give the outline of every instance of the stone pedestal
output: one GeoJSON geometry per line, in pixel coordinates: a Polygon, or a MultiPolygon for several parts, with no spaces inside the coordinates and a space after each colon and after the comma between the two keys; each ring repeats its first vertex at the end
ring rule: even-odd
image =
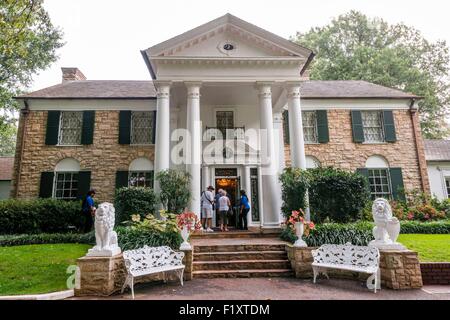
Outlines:
{"type": "Polygon", "coordinates": [[[394,251],[396,250],[380,250],[381,285],[391,289],[417,289],[423,287],[420,265],[417,252],[406,250],[394,251]]]}
{"type": "Polygon", "coordinates": [[[75,290],[75,296],[108,296],[120,290],[124,282],[126,271],[122,254],[120,254],[113,257],[90,257],[86,256],[78,259],[77,263],[79,275],[75,290]]]}
{"type": "MultiPolygon", "coordinates": [[[[383,287],[397,290],[410,289],[417,289],[423,287],[419,260],[416,252],[405,250],[396,251],[392,250],[385,251],[380,249],[380,260],[381,282],[383,287]]],[[[298,248],[291,245],[287,245],[286,250],[296,277],[302,279],[313,279],[312,267],[313,257],[311,251],[317,249],[312,247],[304,248],[298,248]]],[[[353,279],[362,281],[366,281],[369,276],[361,273],[352,272],[340,270],[333,270],[329,269],[328,273],[330,277],[334,278],[353,279]]]]}

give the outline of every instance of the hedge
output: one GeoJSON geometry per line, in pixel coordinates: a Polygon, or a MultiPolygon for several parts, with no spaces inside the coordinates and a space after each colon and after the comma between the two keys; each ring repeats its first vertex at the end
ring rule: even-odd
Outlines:
{"type": "Polygon", "coordinates": [[[40,244],[50,244],[69,243],[90,244],[95,245],[95,237],[93,232],[90,233],[86,234],[64,233],[66,234],[44,234],[22,235],[8,235],[0,236],[0,247],[11,246],[29,245],[40,244]]]}
{"type": "MultiPolygon", "coordinates": [[[[318,225],[311,232],[309,236],[303,238],[308,245],[312,247],[317,247],[326,244],[345,244],[348,242],[356,245],[367,246],[370,241],[374,239],[372,232],[374,224],[369,222],[357,222],[359,223],[347,224],[342,224],[330,223],[318,225]]],[[[401,234],[450,234],[450,220],[445,221],[424,223],[412,221],[401,222],[401,234]]],[[[293,243],[297,240],[293,230],[288,227],[281,232],[281,239],[288,242],[293,243]]]]}
{"type": "Polygon", "coordinates": [[[141,187],[137,188],[133,187],[124,187],[126,188],[121,188],[116,191],[115,200],[115,206],[116,210],[117,222],[130,221],[132,215],[138,214],[143,217],[149,214],[155,214],[155,210],[157,203],[157,198],[155,192],[150,188],[145,188],[141,187]]]}
{"type": "Polygon", "coordinates": [[[0,234],[27,234],[50,233],[61,233],[71,231],[76,231],[80,230],[84,223],[84,218],[81,212],[81,202],[77,201],[65,201],[50,199],[37,199],[35,200],[6,200],[0,201],[0,234]]]}

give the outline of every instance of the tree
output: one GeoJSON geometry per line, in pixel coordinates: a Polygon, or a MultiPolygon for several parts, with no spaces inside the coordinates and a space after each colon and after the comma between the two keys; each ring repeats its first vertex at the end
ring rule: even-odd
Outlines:
{"type": "Polygon", "coordinates": [[[425,137],[432,138],[441,138],[450,133],[444,118],[449,115],[450,95],[450,79],[449,75],[450,65],[449,49],[445,41],[430,42],[424,38],[420,31],[401,23],[392,25],[378,18],[372,19],[357,11],[351,11],[334,19],[329,25],[310,29],[306,34],[298,32],[293,40],[300,44],[313,50],[317,55],[311,66],[311,80],[363,80],[413,93],[424,98],[419,103],[422,130],[425,137]]]}
{"type": "Polygon", "coordinates": [[[46,68],[57,59],[56,50],[63,46],[62,39],[62,32],[51,23],[49,16],[43,7],[43,0],[0,0],[0,7],[0,151],[0,155],[10,154],[10,150],[14,150],[15,139],[11,132],[15,130],[18,106],[13,97],[23,92],[31,85],[33,75],[46,68]]]}

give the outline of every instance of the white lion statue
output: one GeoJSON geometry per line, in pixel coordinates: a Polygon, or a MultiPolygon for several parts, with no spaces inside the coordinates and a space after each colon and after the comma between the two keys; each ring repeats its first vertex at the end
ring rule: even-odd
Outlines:
{"type": "Polygon", "coordinates": [[[375,238],[369,245],[377,247],[381,249],[405,249],[405,247],[400,244],[396,242],[400,232],[400,224],[399,220],[395,217],[393,217],[391,206],[387,200],[382,198],[379,198],[374,201],[372,208],[372,213],[375,224],[376,225],[373,230],[373,234],[375,238]]]}
{"type": "Polygon", "coordinates": [[[110,203],[101,203],[98,207],[95,213],[95,231],[96,245],[94,248],[90,249],[87,256],[114,256],[120,253],[121,249],[118,247],[118,243],[117,234],[113,229],[115,224],[115,210],[114,206],[110,203]]]}

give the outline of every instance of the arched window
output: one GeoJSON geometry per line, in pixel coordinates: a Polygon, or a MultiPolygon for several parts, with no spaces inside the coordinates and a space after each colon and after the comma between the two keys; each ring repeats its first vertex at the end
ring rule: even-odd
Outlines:
{"type": "Polygon", "coordinates": [[[53,192],[53,197],[57,199],[66,200],[72,200],[77,198],[78,192],[79,174],[80,170],[80,166],[79,162],[75,159],[71,158],[67,158],[62,160],[56,165],[55,170],[55,174],[53,192]]]}
{"type": "Polygon", "coordinates": [[[321,165],[320,161],[315,157],[313,156],[306,156],[306,168],[308,169],[312,169],[320,167],[321,165]]]}
{"type": "Polygon", "coordinates": [[[131,162],[129,169],[129,176],[128,183],[130,187],[145,187],[152,188],[154,179],[154,167],[152,161],[146,158],[138,158],[131,162]]]}
{"type": "Polygon", "coordinates": [[[388,161],[382,156],[376,155],[368,158],[366,162],[366,167],[368,171],[368,177],[371,195],[372,199],[381,198],[392,199],[392,190],[390,173],[388,161]]]}

